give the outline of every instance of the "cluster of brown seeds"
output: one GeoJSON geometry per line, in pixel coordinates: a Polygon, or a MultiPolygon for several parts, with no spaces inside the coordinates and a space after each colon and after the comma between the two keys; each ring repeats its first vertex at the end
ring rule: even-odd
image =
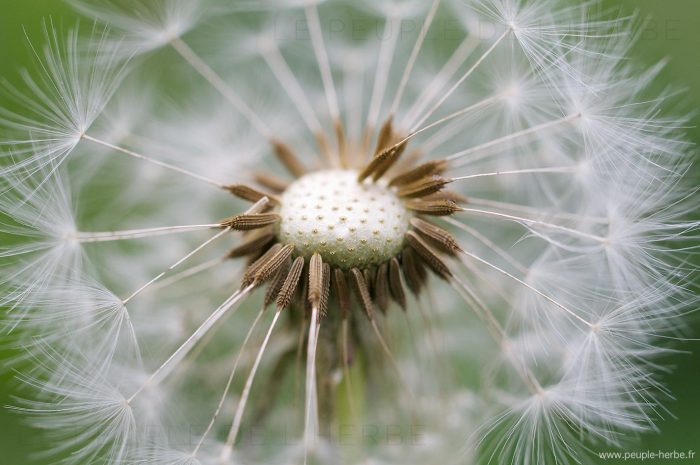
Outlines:
{"type": "MultiPolygon", "coordinates": [[[[405,287],[417,296],[424,287],[430,270],[440,277],[449,280],[452,274],[442,255],[453,255],[461,251],[457,241],[449,232],[431,222],[427,217],[450,215],[460,210],[458,203],[460,196],[444,188],[452,181],[442,175],[448,164],[443,159],[416,164],[420,154],[417,150],[402,159],[408,144],[408,138],[401,139],[393,130],[389,119],[381,129],[373,156],[367,163],[360,154],[351,160],[349,154],[364,153],[361,149],[353,150],[346,141],[341,127],[336,125],[339,146],[338,159],[343,169],[356,169],[358,183],[381,183],[392,190],[411,214],[410,228],[403,237],[403,245],[399,253],[383,263],[360,269],[356,267],[343,268],[331,266],[319,251],[306,258],[296,253],[294,245],[281,242],[278,232],[280,197],[292,182],[266,173],[257,174],[255,179],[261,188],[238,184],[226,187],[233,195],[251,202],[267,202],[260,210],[230,217],[221,222],[223,227],[246,232],[245,240],[227,254],[231,258],[246,257],[250,260],[242,282],[242,287],[268,285],[265,300],[266,305],[275,304],[279,311],[297,302],[299,308],[308,310],[315,305],[323,315],[327,313],[331,297],[336,303],[341,317],[346,318],[352,309],[352,293],[360,309],[372,321],[375,306],[385,313],[392,300],[405,309],[407,302],[405,287]]],[[[292,176],[298,178],[307,174],[307,169],[287,144],[273,140],[272,147],[277,158],[292,176]]],[[[327,149],[329,145],[325,142],[321,146],[327,149]]]]}

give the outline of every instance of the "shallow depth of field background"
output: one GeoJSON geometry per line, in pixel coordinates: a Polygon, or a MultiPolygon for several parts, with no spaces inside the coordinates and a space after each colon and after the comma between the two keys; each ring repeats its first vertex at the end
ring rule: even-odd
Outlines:
{"type": "MultiPolygon", "coordinates": [[[[687,94],[685,101],[687,110],[700,110],[700,0],[604,0],[607,6],[620,8],[626,13],[637,11],[643,17],[649,17],[649,21],[635,51],[634,58],[650,64],[667,56],[670,62],[662,77],[660,85],[669,84],[686,88],[687,94]]],[[[667,463],[700,464],[700,342],[683,343],[680,348],[693,353],[680,353],[664,361],[675,368],[673,373],[664,378],[676,399],[665,404],[672,415],[666,414],[664,420],[659,423],[660,433],[650,433],[643,436],[637,446],[630,447],[629,451],[682,451],[695,450],[695,460],[680,460],[644,461],[645,464],[662,464],[667,463]]],[[[61,0],[0,0],[0,77],[18,83],[17,71],[22,67],[31,64],[23,29],[37,42],[41,39],[41,18],[52,16],[54,23],[67,27],[75,24],[76,16],[61,0]]],[[[42,449],[42,438],[23,426],[20,417],[3,407],[14,402],[11,397],[16,387],[11,373],[0,374],[0,439],[0,465],[26,465],[32,463],[27,456],[42,449]]],[[[700,315],[694,315],[689,322],[690,326],[689,336],[698,338],[700,334],[700,315]]],[[[700,117],[694,120],[695,127],[690,130],[690,138],[696,143],[700,143],[700,117]]],[[[689,181],[700,186],[700,167],[696,166],[689,175],[689,181]]],[[[0,349],[0,361],[13,356],[11,351],[0,349]]],[[[599,463],[641,463],[635,461],[617,462],[610,460],[599,463]]],[[[696,258],[694,262],[696,269],[700,261],[696,258]]]]}

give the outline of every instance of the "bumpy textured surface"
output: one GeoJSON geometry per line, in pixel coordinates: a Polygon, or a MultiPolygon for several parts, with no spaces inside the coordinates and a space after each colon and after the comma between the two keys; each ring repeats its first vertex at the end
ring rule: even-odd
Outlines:
{"type": "Polygon", "coordinates": [[[322,255],[324,262],[346,269],[380,264],[388,260],[402,249],[404,235],[408,229],[411,215],[396,195],[388,188],[378,184],[358,183],[356,170],[325,170],[306,175],[288,187],[282,198],[281,221],[278,234],[281,242],[295,245],[295,253],[307,257],[318,251],[322,255]]]}

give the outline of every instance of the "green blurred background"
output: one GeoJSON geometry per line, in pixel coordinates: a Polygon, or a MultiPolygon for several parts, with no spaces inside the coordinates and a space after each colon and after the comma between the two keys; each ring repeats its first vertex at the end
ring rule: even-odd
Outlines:
{"type": "MultiPolygon", "coordinates": [[[[661,84],[670,84],[687,89],[686,110],[692,111],[700,109],[700,0],[603,0],[606,6],[620,9],[627,14],[636,12],[643,18],[649,18],[636,49],[636,58],[650,64],[662,58],[671,59],[662,77],[661,84]]],[[[666,361],[675,368],[673,373],[665,378],[670,389],[676,399],[665,404],[672,415],[667,414],[665,420],[659,423],[660,432],[647,434],[641,437],[639,446],[635,446],[629,451],[682,451],[695,450],[696,458],[692,460],[628,461],[600,461],[600,463],[651,464],[675,463],[700,464],[700,342],[686,342],[681,347],[688,353],[680,353],[666,361]]],[[[23,28],[34,38],[40,37],[42,19],[50,16],[58,24],[71,25],[75,23],[77,16],[61,0],[0,0],[0,57],[1,77],[17,83],[17,70],[30,64],[23,28]]],[[[19,417],[3,408],[0,412],[0,465],[24,465],[29,463],[28,455],[41,449],[41,438],[22,424],[19,417]]],[[[0,378],[0,406],[11,404],[14,385],[11,374],[2,374],[0,378]]],[[[697,338],[700,334],[700,322],[696,316],[691,318],[689,336],[697,338]]],[[[700,120],[696,117],[690,135],[694,143],[700,143],[700,120]]],[[[696,167],[690,175],[691,181],[700,186],[700,168],[696,167]]],[[[10,352],[0,350],[0,360],[10,356],[10,352]]]]}

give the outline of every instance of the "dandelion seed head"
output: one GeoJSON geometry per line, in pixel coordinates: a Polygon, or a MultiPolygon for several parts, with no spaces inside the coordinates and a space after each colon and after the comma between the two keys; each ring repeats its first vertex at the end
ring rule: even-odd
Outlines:
{"type": "Polygon", "coordinates": [[[636,25],[625,18],[598,17],[594,1],[567,7],[554,0],[410,1],[355,2],[308,0],[213,2],[74,1],[78,10],[110,28],[85,39],[46,27],[47,49],[34,45],[40,69],[26,76],[26,89],[13,92],[26,111],[18,114],[2,109],[0,233],[13,238],[0,248],[0,304],[11,308],[3,325],[23,352],[16,362],[29,399],[17,408],[56,444],[47,454],[68,452],[66,463],[217,465],[239,463],[543,463],[581,463],[597,445],[617,445],[630,434],[654,429],[667,393],[658,375],[671,341],[683,333],[683,315],[697,298],[690,289],[688,258],[698,231],[693,190],[684,184],[693,151],[683,135],[688,116],[674,117],[666,110],[676,95],[650,90],[664,64],[642,70],[627,58],[636,25]],[[455,19],[456,36],[443,38],[445,19],[455,19]]]}

